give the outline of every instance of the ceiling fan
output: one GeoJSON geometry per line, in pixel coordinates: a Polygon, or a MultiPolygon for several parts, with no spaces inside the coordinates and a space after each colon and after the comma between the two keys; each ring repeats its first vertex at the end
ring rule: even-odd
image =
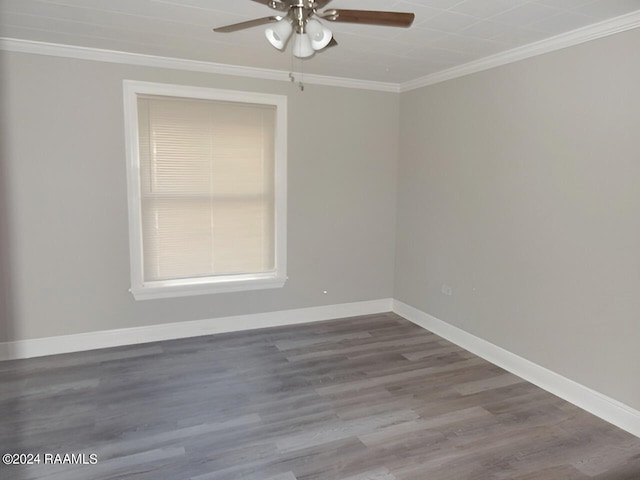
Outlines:
{"type": "Polygon", "coordinates": [[[226,33],[263,25],[272,24],[266,29],[265,33],[268,40],[276,49],[283,50],[286,46],[288,41],[294,32],[293,55],[300,58],[306,58],[312,56],[317,51],[337,45],[337,41],[333,37],[333,33],[317,19],[326,20],[324,21],[399,27],[410,27],[415,17],[414,13],[359,10],[331,9],[320,12],[332,0],[251,0],[269,7],[281,13],[280,15],[274,15],[216,28],[215,32],[226,33]]]}

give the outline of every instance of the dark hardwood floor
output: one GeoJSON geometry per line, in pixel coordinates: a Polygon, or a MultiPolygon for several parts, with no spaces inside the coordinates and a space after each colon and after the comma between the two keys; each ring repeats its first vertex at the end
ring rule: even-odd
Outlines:
{"type": "Polygon", "coordinates": [[[28,466],[0,466],[1,479],[93,480],[112,479],[187,480],[446,480],[640,480],[640,440],[504,371],[391,313],[303,325],[163,342],[0,363],[2,429],[0,433],[1,453],[85,454],[85,463],[91,463],[90,454],[98,455],[95,465],[52,465],[44,463],[28,466]]]}

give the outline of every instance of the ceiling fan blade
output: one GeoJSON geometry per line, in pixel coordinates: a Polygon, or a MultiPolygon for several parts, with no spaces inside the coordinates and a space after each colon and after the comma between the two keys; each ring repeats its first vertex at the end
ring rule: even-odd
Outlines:
{"type": "Polygon", "coordinates": [[[357,10],[333,9],[324,12],[319,16],[325,20],[336,22],[356,23],[373,25],[403,27],[408,27],[413,23],[415,16],[413,13],[377,11],[357,10]]]}
{"type": "Polygon", "coordinates": [[[276,10],[285,12],[289,9],[288,5],[280,1],[276,0],[253,0],[253,1],[264,5],[276,10]]]}
{"type": "Polygon", "coordinates": [[[244,29],[276,22],[282,19],[284,17],[276,16],[271,16],[252,20],[224,26],[212,29],[215,32],[219,32],[224,33],[233,32],[244,29]]]}

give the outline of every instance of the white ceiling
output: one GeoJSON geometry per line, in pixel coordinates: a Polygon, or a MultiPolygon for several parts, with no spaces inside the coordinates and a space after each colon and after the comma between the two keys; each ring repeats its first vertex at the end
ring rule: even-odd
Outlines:
{"type": "Polygon", "coordinates": [[[264,36],[264,26],[233,33],[214,33],[211,28],[275,14],[273,10],[249,0],[0,0],[0,37],[37,41],[285,71],[294,70],[313,74],[401,84],[490,56],[640,10],[640,0],[335,0],[326,8],[337,8],[415,12],[417,16],[410,29],[326,22],[339,44],[304,61],[292,58],[290,45],[283,53],[271,47],[264,36]]]}

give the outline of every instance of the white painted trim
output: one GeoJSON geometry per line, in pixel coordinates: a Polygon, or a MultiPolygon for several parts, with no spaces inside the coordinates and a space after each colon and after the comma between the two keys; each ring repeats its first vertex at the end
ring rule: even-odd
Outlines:
{"type": "Polygon", "coordinates": [[[471,62],[400,84],[399,88],[401,92],[405,92],[486,70],[576,45],[600,38],[640,27],[640,10],[632,13],[601,22],[520,47],[471,62]]]}
{"type": "MultiPolygon", "coordinates": [[[[24,53],[80,59],[93,61],[189,71],[244,77],[287,82],[291,82],[288,71],[258,68],[184,59],[156,56],[76,46],[0,37],[0,50],[24,53]]],[[[399,93],[399,84],[304,73],[304,84],[310,84],[399,93]]]]}
{"type": "Polygon", "coordinates": [[[463,330],[449,324],[411,306],[397,300],[393,300],[393,312],[421,327],[426,329],[472,353],[577,406],[618,427],[640,438],[640,412],[618,401],[547,369],[463,330]]]}
{"type": "Polygon", "coordinates": [[[305,308],[263,313],[233,316],[146,326],[41,338],[0,343],[0,361],[43,356],[159,341],[263,328],[300,324],[363,315],[390,312],[394,301],[389,298],[376,300],[305,308]]]}

